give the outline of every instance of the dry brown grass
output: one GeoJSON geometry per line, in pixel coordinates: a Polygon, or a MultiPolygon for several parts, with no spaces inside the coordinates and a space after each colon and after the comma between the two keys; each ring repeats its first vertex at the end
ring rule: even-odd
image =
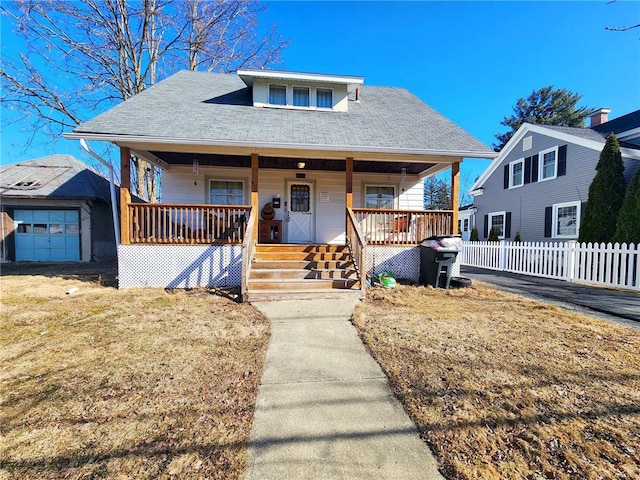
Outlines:
{"type": "Polygon", "coordinates": [[[539,303],[480,285],[470,289],[446,290],[418,287],[401,287],[393,290],[375,289],[369,291],[365,302],[356,309],[354,321],[364,340],[388,376],[397,394],[439,459],[441,470],[448,479],[633,479],[640,478],[640,334],[634,330],[539,303]]]}
{"type": "Polygon", "coordinates": [[[237,304],[206,291],[174,292],[152,289],[120,291],[99,285],[96,275],[56,275],[48,270],[45,276],[6,275],[1,277],[0,372],[0,478],[239,478],[246,466],[246,450],[269,331],[267,320],[251,306],[237,304]],[[75,294],[64,294],[72,287],[80,288],[75,294]]]}

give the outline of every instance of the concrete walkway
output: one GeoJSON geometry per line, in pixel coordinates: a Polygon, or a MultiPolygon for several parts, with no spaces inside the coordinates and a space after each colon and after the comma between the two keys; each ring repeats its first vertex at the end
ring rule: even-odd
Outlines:
{"type": "Polygon", "coordinates": [[[442,479],[431,451],[419,437],[415,426],[391,392],[385,376],[379,366],[367,352],[350,320],[357,299],[308,300],[261,302],[253,304],[270,319],[272,332],[266,358],[265,369],[259,391],[249,449],[249,467],[246,479],[442,479]]]}

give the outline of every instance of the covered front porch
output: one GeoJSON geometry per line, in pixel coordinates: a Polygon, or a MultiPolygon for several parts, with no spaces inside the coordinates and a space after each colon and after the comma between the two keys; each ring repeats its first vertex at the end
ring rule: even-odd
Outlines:
{"type": "MultiPolygon", "coordinates": [[[[379,261],[383,251],[395,258],[413,250],[411,263],[415,263],[418,243],[430,235],[457,234],[457,206],[460,158],[395,158],[391,155],[372,160],[359,160],[353,157],[336,158],[332,152],[305,152],[305,156],[242,155],[196,152],[161,152],[144,148],[121,146],[120,259],[121,286],[151,285],[171,287],[218,286],[241,286],[243,299],[250,296],[252,266],[256,260],[256,248],[259,243],[260,212],[266,203],[280,200],[275,219],[282,228],[276,243],[344,246],[357,279],[348,288],[366,289],[366,277],[389,263],[379,261]],[[169,197],[167,202],[152,204],[135,203],[131,201],[129,178],[130,158],[132,152],[163,168],[163,199],[169,197]],[[422,209],[422,182],[424,177],[451,168],[452,210],[428,211],[422,209]],[[213,186],[220,183],[219,178],[229,179],[247,188],[238,198],[245,201],[232,204],[207,203],[219,197],[213,186]],[[310,225],[308,236],[293,238],[296,213],[310,225]],[[172,271],[156,281],[139,273],[145,271],[172,271]],[[176,202],[189,196],[194,202],[176,202]],[[386,208],[371,208],[374,201],[386,208]]],[[[417,281],[417,271],[410,275],[401,275],[417,281]]],[[[405,263],[401,257],[395,263],[405,263]]]]}

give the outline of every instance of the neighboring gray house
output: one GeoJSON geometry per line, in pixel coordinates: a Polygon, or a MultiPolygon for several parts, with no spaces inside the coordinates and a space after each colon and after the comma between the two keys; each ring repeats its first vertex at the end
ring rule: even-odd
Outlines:
{"type": "Polygon", "coordinates": [[[608,109],[602,109],[591,116],[591,128],[576,128],[523,124],[504,147],[498,156],[472,186],[470,193],[474,197],[475,221],[481,240],[486,240],[492,227],[498,230],[500,239],[513,239],[518,231],[523,241],[564,241],[577,239],[581,220],[588,197],[588,189],[596,173],[595,169],[607,137],[611,132],[615,133],[620,142],[627,182],[640,164],[640,110],[607,122],[608,109]]]}
{"type": "Polygon", "coordinates": [[[69,155],[53,155],[8,165],[0,168],[0,225],[2,229],[0,252],[2,261],[89,261],[113,259],[116,253],[113,222],[111,210],[108,180],[88,169],[84,163],[69,155]]]}
{"type": "Polygon", "coordinates": [[[118,249],[119,287],[151,286],[176,287],[242,285],[243,297],[267,290],[282,294],[295,289],[313,291],[322,288],[350,289],[354,285],[364,289],[367,275],[390,269],[397,277],[419,279],[419,241],[430,235],[457,233],[457,197],[451,211],[423,211],[423,179],[450,168],[452,189],[458,189],[460,164],[464,158],[494,158],[497,154],[403,88],[364,86],[364,77],[264,70],[239,70],[235,75],[181,71],[119,105],[74,128],[65,138],[113,142],[120,148],[121,188],[121,241],[118,249]],[[162,169],[162,203],[141,206],[130,204],[128,183],[131,153],[162,169]]]}

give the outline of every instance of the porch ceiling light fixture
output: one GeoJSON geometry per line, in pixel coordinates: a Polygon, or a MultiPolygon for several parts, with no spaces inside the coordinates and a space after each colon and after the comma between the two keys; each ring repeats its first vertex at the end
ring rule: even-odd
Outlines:
{"type": "Polygon", "coordinates": [[[297,163],[297,168],[300,169],[304,169],[306,165],[306,163],[301,161],[297,163]]]}

